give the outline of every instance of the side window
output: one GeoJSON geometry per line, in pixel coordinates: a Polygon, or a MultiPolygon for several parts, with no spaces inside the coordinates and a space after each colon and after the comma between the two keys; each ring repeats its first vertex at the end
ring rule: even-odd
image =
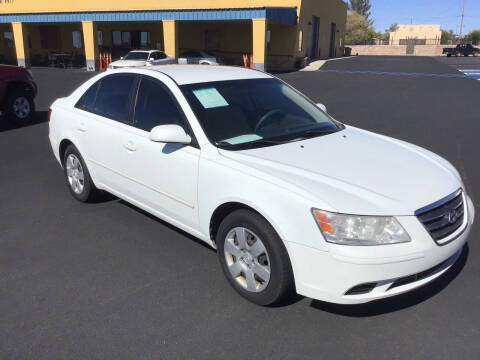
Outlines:
{"type": "Polygon", "coordinates": [[[158,52],[157,55],[157,59],[164,59],[168,56],[166,54],[162,52],[158,52]]]}
{"type": "Polygon", "coordinates": [[[168,90],[157,81],[146,78],[142,78],[139,88],[135,107],[134,126],[138,128],[149,132],[154,127],[159,125],[176,124],[184,127],[183,117],[174,100],[168,90]]]}
{"type": "Polygon", "coordinates": [[[94,108],[94,112],[102,116],[122,122],[128,122],[130,103],[130,97],[136,77],[136,75],[112,75],[103,78],[99,87],[94,108]]]}
{"type": "Polygon", "coordinates": [[[98,81],[88,89],[76,104],[75,107],[86,111],[92,111],[97,93],[100,81],[98,81]]]}

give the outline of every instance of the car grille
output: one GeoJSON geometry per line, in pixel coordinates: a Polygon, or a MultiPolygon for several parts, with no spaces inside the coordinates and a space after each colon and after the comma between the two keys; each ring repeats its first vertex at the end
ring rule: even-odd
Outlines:
{"type": "Polygon", "coordinates": [[[443,245],[448,241],[443,240],[453,233],[461,227],[464,221],[464,204],[462,192],[460,189],[450,195],[432,204],[422,208],[414,213],[432,237],[438,244],[443,245]]]}

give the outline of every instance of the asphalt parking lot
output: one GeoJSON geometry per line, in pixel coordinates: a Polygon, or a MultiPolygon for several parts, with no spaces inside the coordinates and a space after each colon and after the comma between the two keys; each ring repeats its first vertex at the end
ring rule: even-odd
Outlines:
{"type": "MultiPolygon", "coordinates": [[[[54,98],[67,95],[91,75],[78,70],[33,69],[40,91],[37,101],[37,115],[32,123],[22,127],[0,124],[0,359],[7,359],[372,359],[480,359],[480,228],[477,221],[470,235],[469,244],[458,263],[444,276],[416,291],[387,300],[360,306],[338,306],[299,297],[287,306],[264,308],[251,304],[236,294],[223,277],[214,251],[182,232],[117,199],[107,197],[94,205],[75,202],[64,183],[62,171],[51,153],[45,114],[54,98]]],[[[456,58],[390,57],[355,57],[327,63],[320,71],[287,73],[279,76],[319,102],[324,103],[332,115],[342,122],[411,142],[438,153],[454,164],[461,173],[478,212],[480,203],[480,144],[480,82],[459,72],[456,58]]],[[[471,62],[480,68],[479,58],[467,58],[471,62]]]]}

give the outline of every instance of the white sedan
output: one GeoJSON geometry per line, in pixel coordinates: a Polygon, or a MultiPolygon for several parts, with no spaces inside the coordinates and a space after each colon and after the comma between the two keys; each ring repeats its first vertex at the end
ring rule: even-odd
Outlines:
{"type": "Polygon", "coordinates": [[[131,51],[119,60],[113,62],[109,65],[108,69],[128,68],[134,67],[138,67],[160,65],[173,64],[176,62],[175,58],[169,56],[162,51],[154,50],[134,50],[136,51],[131,51]]]}
{"type": "Polygon", "coordinates": [[[52,106],[49,135],[54,154],[64,170],[66,182],[73,197],[84,202],[92,200],[99,190],[107,191],[199,238],[218,250],[218,257],[225,276],[238,293],[253,302],[264,305],[282,300],[294,291],[312,298],[342,304],[363,303],[412,290],[438,277],[454,264],[466,243],[474,217],[474,208],[459,174],[449,162],[420,147],[340,123],[295,89],[266,73],[240,67],[170,66],[128,69],[104,73],[92,78],[67,97],[56,100],[52,106]]]}

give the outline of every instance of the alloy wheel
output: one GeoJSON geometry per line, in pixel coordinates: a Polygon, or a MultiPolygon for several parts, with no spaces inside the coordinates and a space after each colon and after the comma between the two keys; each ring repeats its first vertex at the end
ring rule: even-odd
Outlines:
{"type": "Polygon", "coordinates": [[[30,104],[27,98],[23,97],[17,97],[13,103],[13,111],[15,115],[18,119],[26,119],[29,115],[31,110],[30,105],[30,104]]]}
{"type": "Polygon", "coordinates": [[[224,244],[224,253],[228,269],[231,275],[242,288],[250,292],[260,292],[265,289],[269,282],[270,278],[271,270],[269,257],[265,246],[260,238],[253,232],[243,227],[236,227],[227,234],[224,244]]]}
{"type": "Polygon", "coordinates": [[[66,171],[69,184],[72,190],[77,194],[81,194],[83,191],[85,183],[84,180],[84,175],[83,168],[79,159],[75,154],[71,154],[67,156],[66,165],[66,171]]]}

